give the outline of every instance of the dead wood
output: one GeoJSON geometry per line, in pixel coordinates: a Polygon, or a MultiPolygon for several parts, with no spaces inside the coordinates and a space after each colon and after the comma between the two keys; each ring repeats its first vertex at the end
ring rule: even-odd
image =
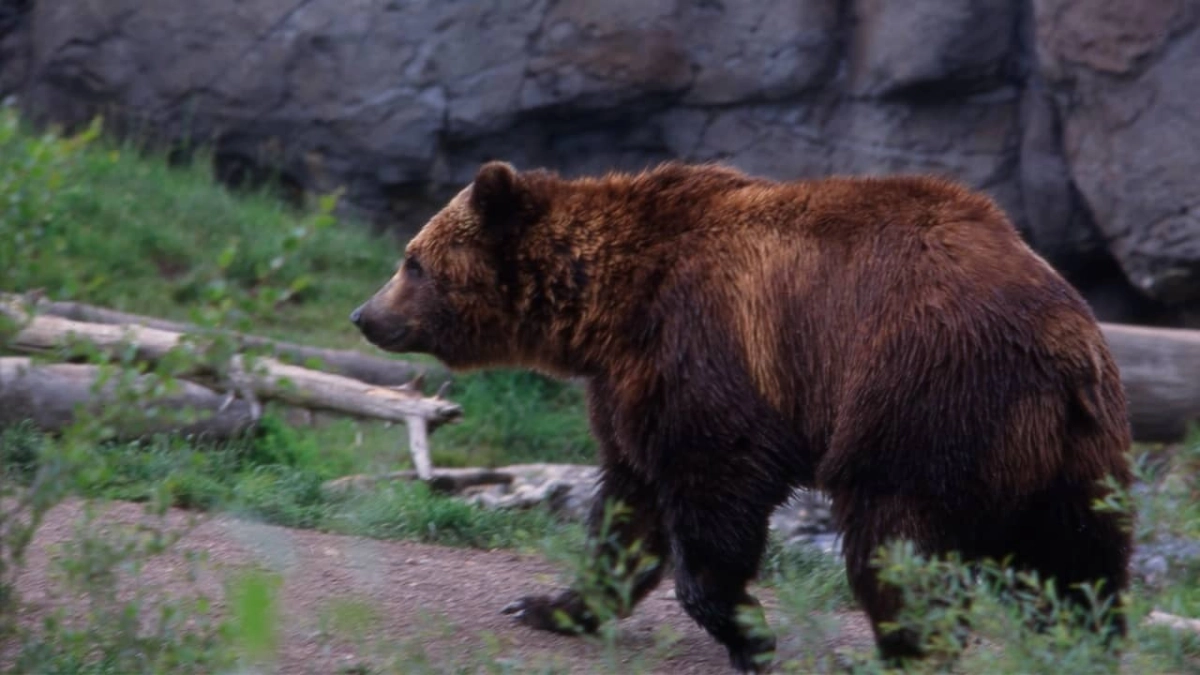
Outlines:
{"type": "Polygon", "coordinates": [[[1145,617],[1144,622],[1146,625],[1157,626],[1164,626],[1173,630],[1180,631],[1185,631],[1200,634],[1200,619],[1187,618],[1164,612],[1157,610],[1153,610],[1145,617]]]}
{"type": "Polygon", "coordinates": [[[146,397],[139,406],[121,405],[121,391],[146,391],[152,380],[146,375],[121,378],[119,387],[116,378],[102,379],[103,368],[86,364],[38,363],[27,357],[1,357],[0,362],[0,427],[10,426],[28,420],[38,429],[52,433],[62,432],[79,419],[79,412],[102,417],[115,432],[117,438],[130,439],[169,432],[218,440],[236,438],[251,430],[255,424],[250,405],[190,382],[178,381],[172,391],[163,395],[146,397]]]}
{"type": "Polygon", "coordinates": [[[332,492],[340,492],[366,488],[382,482],[424,480],[435,490],[447,493],[458,493],[468,488],[482,485],[511,484],[517,478],[513,472],[502,469],[472,468],[433,468],[427,476],[423,476],[417,471],[399,471],[378,475],[368,475],[364,474],[347,476],[327,482],[324,488],[332,492]]]}
{"type": "MultiPolygon", "coordinates": [[[[426,397],[407,389],[376,386],[338,375],[316,371],[265,357],[253,359],[248,363],[241,357],[235,357],[230,364],[231,382],[214,384],[239,386],[263,399],[272,399],[307,408],[328,410],[350,415],[403,423],[412,417],[421,417],[433,426],[455,419],[462,412],[457,405],[445,399],[426,397]]],[[[9,307],[0,311],[26,323],[8,343],[9,349],[32,354],[51,353],[70,345],[73,340],[81,340],[106,353],[114,354],[131,348],[136,360],[154,363],[162,359],[174,350],[185,350],[196,354],[201,347],[178,333],[135,325],[118,326],[80,322],[49,315],[21,316],[9,307]]],[[[210,384],[218,375],[214,367],[199,366],[178,375],[210,384]]]]}
{"type": "MultiPolygon", "coordinates": [[[[235,338],[243,347],[266,350],[273,357],[293,364],[307,366],[381,386],[394,386],[404,384],[421,375],[430,386],[437,386],[452,379],[449,370],[439,365],[414,364],[406,361],[369,355],[350,350],[330,349],[303,345],[240,333],[225,333],[235,338]]],[[[113,325],[138,325],[181,334],[201,334],[212,331],[186,323],[118,311],[77,302],[41,301],[36,304],[36,312],[83,322],[113,325]]],[[[10,302],[18,297],[1,295],[10,302]]],[[[354,330],[347,320],[347,331],[354,330]]]]}
{"type": "Polygon", "coordinates": [[[1102,328],[1121,372],[1121,376],[1128,398],[1134,438],[1141,442],[1172,442],[1184,439],[1191,424],[1200,421],[1200,331],[1194,330],[1157,328],[1102,323],[1102,328]]]}

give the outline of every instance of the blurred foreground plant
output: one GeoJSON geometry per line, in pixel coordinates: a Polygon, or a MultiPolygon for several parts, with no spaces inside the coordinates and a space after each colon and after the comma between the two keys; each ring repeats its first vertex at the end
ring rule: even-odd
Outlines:
{"type": "MultiPolygon", "coordinates": [[[[198,329],[165,357],[149,364],[139,359],[133,344],[104,352],[77,340],[40,359],[89,363],[101,368],[92,393],[102,404],[79,407],[71,425],[52,440],[23,426],[0,431],[0,459],[5,462],[0,484],[0,612],[6,644],[15,638],[20,646],[9,665],[19,672],[209,672],[229,665],[232,644],[222,622],[213,620],[209,598],[166,599],[149,597],[136,581],[145,563],[168,554],[190,524],[170,525],[166,517],[173,483],[165,480],[148,504],[142,522],[132,529],[110,525],[85,501],[74,537],[63,545],[58,560],[58,585],[75,600],[43,617],[39,626],[21,621],[23,606],[14,589],[26,554],[48,512],[91,485],[102,484],[113,470],[111,454],[97,451],[134,417],[167,418],[184,422],[194,418],[194,411],[163,408],[155,403],[176,389],[182,377],[198,371],[217,373],[233,396],[237,390],[235,367],[252,371],[256,354],[227,329],[246,329],[310,287],[312,278],[288,262],[309,238],[332,225],[337,195],[320,198],[316,214],[298,220],[268,259],[245,264],[237,241],[230,241],[204,279],[192,318],[198,329]]],[[[52,295],[57,299],[71,298],[106,280],[63,263],[64,252],[76,246],[81,224],[69,222],[61,205],[87,182],[78,180],[87,160],[85,152],[101,135],[100,119],[71,137],[29,131],[10,108],[0,108],[0,243],[0,291],[52,295]],[[54,287],[37,287],[50,278],[54,287]]],[[[7,319],[0,326],[0,356],[23,325],[7,319]]],[[[236,613],[249,608],[235,603],[233,621],[249,626],[258,624],[236,613]]],[[[252,640],[257,660],[263,645],[252,640]]]]}

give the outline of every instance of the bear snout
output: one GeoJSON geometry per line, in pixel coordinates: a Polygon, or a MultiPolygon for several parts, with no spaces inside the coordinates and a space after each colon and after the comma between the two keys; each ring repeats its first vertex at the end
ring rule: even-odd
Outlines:
{"type": "Polygon", "coordinates": [[[381,312],[368,301],[351,312],[349,319],[366,339],[375,346],[388,351],[406,350],[412,333],[406,321],[400,317],[392,315],[386,312],[381,312]]]}

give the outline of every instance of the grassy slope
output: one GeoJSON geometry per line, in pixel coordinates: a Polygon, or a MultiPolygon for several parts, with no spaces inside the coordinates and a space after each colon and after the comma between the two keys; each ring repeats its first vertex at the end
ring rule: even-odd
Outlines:
{"type": "MultiPolygon", "coordinates": [[[[274,287],[294,289],[293,298],[254,317],[248,328],[253,332],[302,343],[356,349],[386,357],[363,341],[347,320],[348,313],[390,275],[402,246],[373,236],[359,223],[343,222],[321,229],[317,213],[299,212],[264,194],[234,194],[214,184],[202,158],[191,166],[171,167],[164,158],[100,139],[76,146],[29,133],[6,113],[0,120],[0,196],[9,198],[0,235],[0,291],[42,289],[51,299],[83,301],[122,310],[182,320],[202,319],[198,312],[220,304],[223,292],[253,297],[266,274],[274,287]]],[[[147,496],[168,482],[183,495],[179,500],[207,506],[234,505],[287,525],[332,526],[346,505],[329,505],[314,487],[324,479],[349,473],[404,468],[409,462],[403,430],[376,423],[339,420],[293,431],[275,420],[267,440],[219,448],[200,447],[164,440],[149,447],[105,446],[112,468],[90,486],[94,493],[109,496],[147,496]],[[272,448],[264,455],[261,445],[290,446],[272,448]]],[[[490,465],[527,461],[591,461],[592,447],[579,389],[524,372],[500,371],[459,376],[449,395],[466,410],[461,423],[441,428],[430,441],[438,465],[490,465]]],[[[444,505],[429,510],[462,522],[476,516],[501,531],[509,526],[469,509],[451,516],[456,506],[444,505]]],[[[421,511],[406,492],[361,508],[421,511]]],[[[451,543],[499,544],[510,539],[507,535],[451,534],[441,537],[451,543]]],[[[24,434],[11,435],[3,453],[19,452],[24,434]]]]}

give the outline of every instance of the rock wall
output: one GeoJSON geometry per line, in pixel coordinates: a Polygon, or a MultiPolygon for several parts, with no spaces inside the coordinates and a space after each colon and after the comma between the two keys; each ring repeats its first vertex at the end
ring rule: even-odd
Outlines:
{"type": "Polygon", "coordinates": [[[669,158],[723,161],[781,179],[844,172],[926,171],[955,176],[991,193],[1007,208],[1031,243],[1084,290],[1103,319],[1200,325],[1200,137],[1198,0],[571,0],[514,0],[504,3],[439,0],[247,0],[237,3],[119,0],[86,4],[10,0],[0,3],[0,82],[34,118],[72,124],[102,113],[120,130],[176,144],[188,140],[212,144],[217,173],[230,184],[274,174],[294,194],[344,187],[346,204],[407,234],[491,157],[575,174],[637,168],[669,158]]]}

